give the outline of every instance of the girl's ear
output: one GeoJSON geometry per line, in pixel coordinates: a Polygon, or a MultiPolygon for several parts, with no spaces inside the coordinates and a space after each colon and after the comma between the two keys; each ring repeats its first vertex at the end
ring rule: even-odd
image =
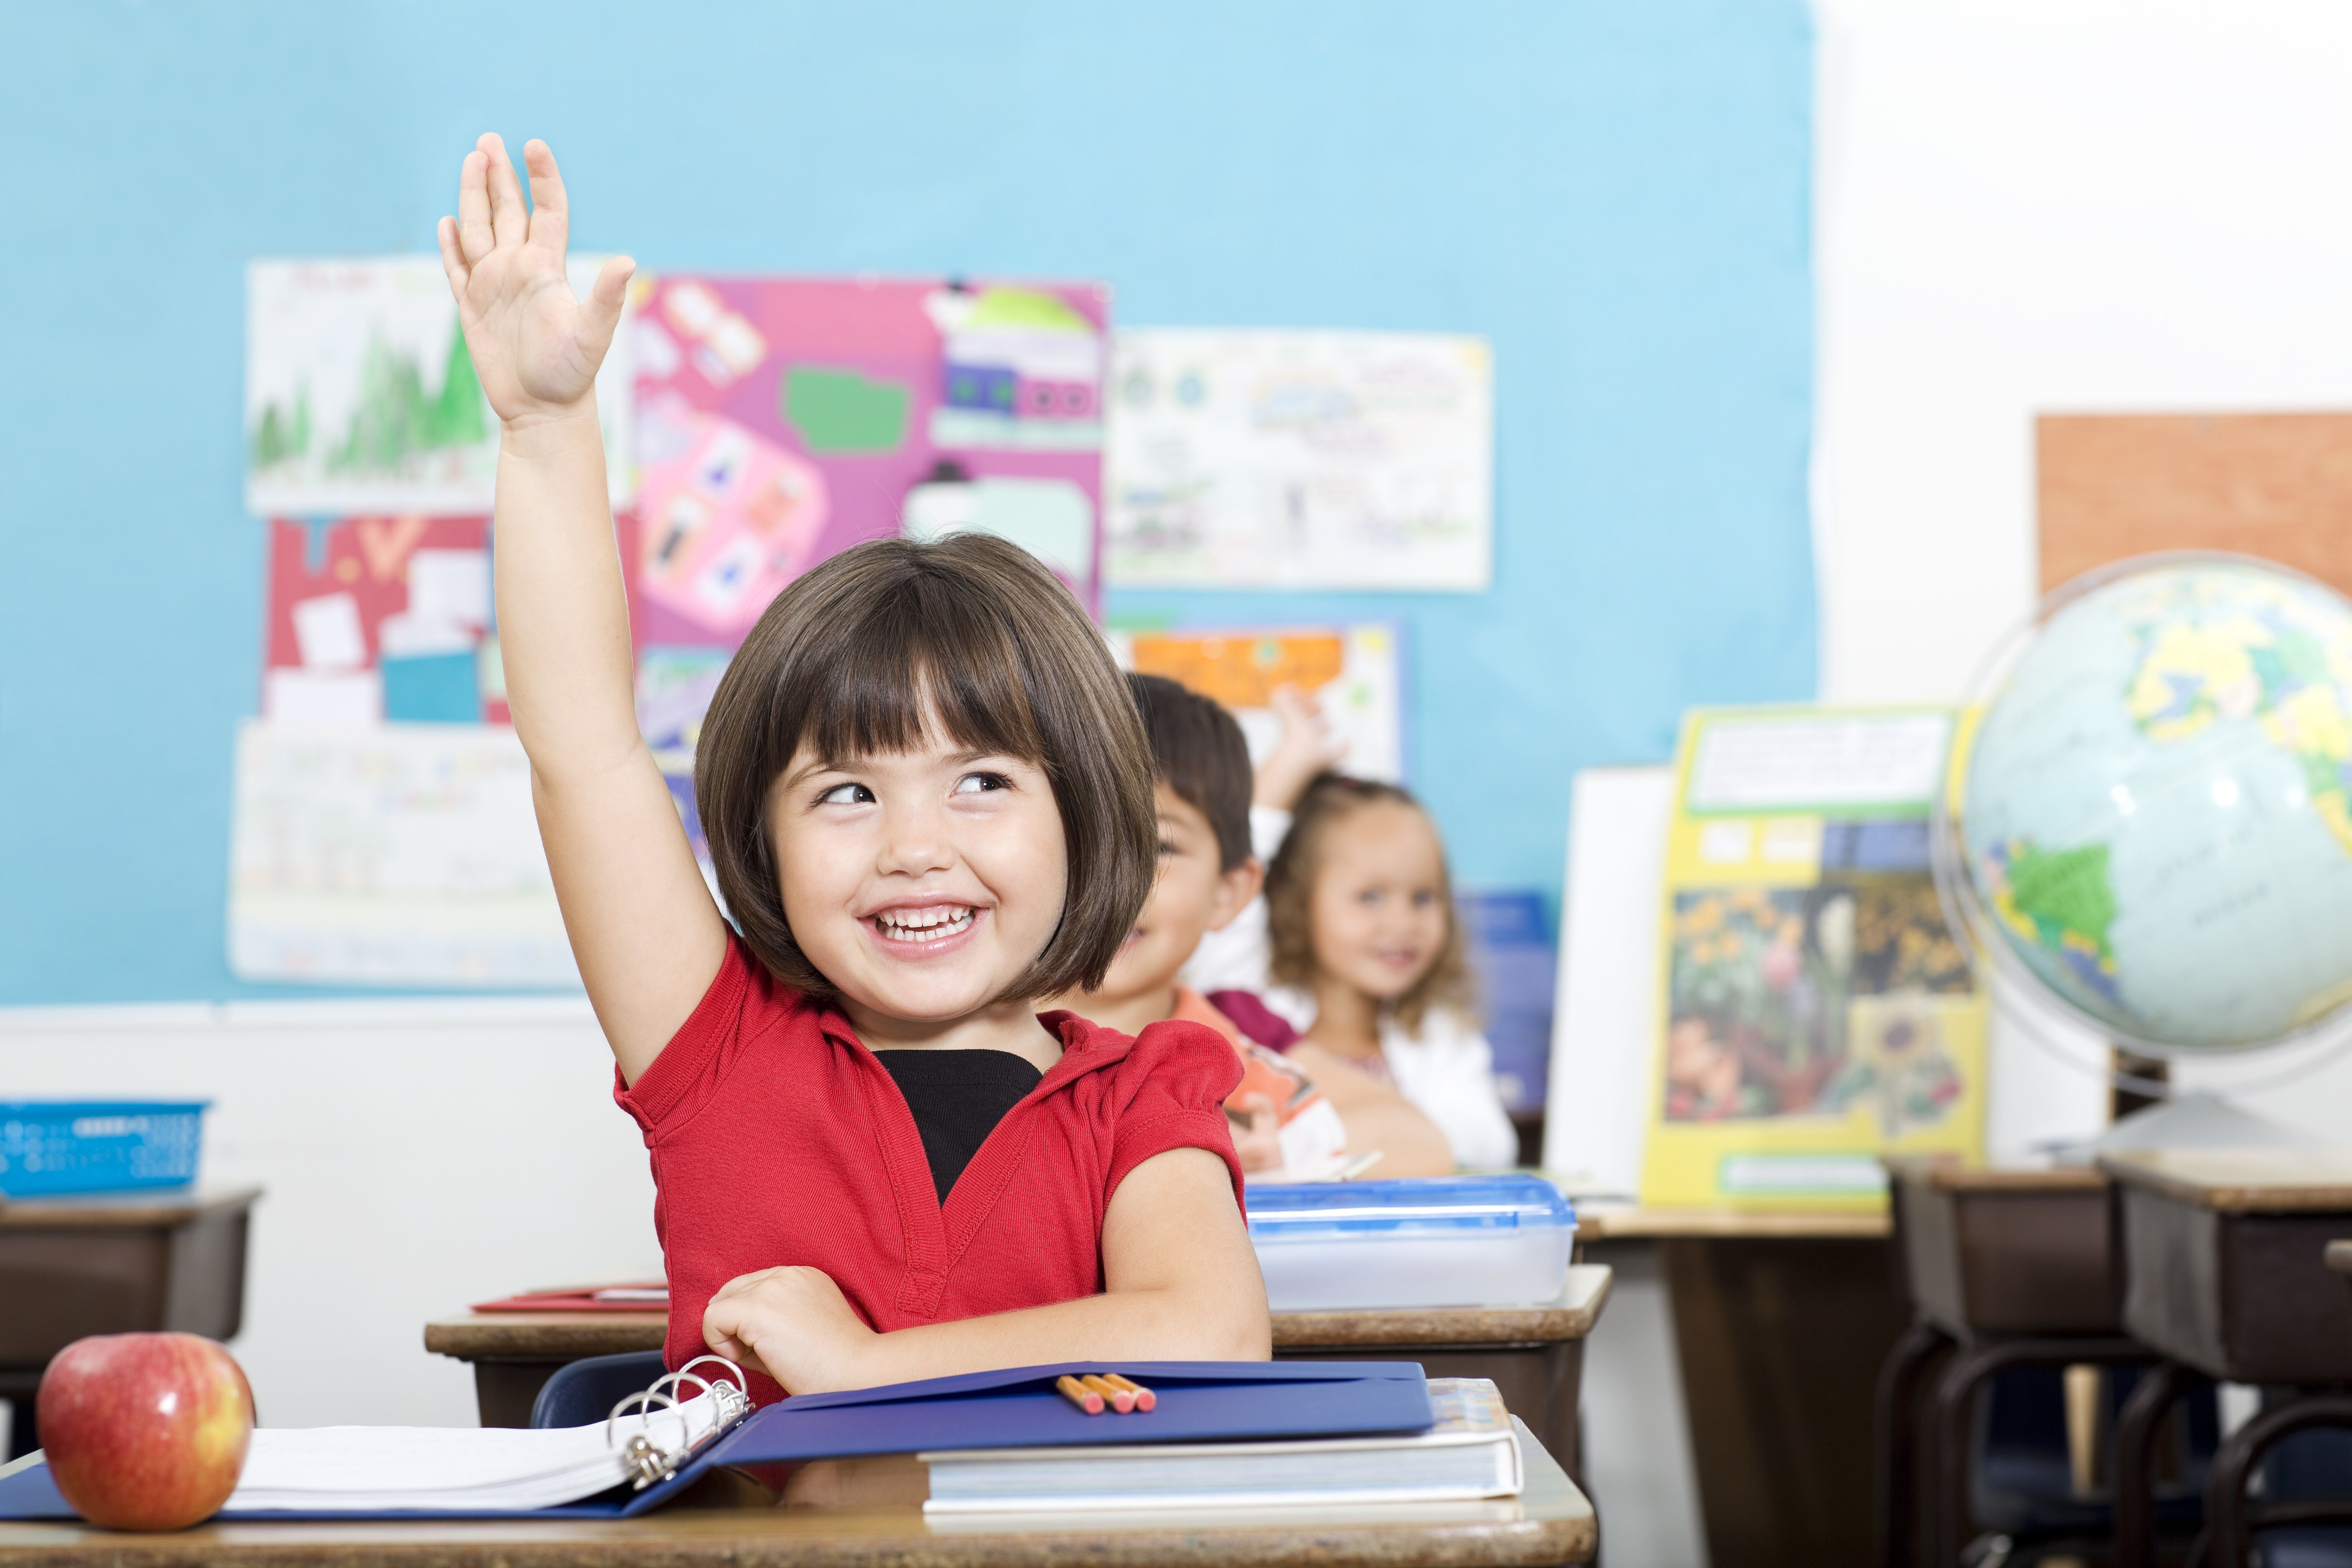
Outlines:
{"type": "Polygon", "coordinates": [[[1263,863],[1254,856],[1234,868],[1221,874],[1206,928],[1213,931],[1224,928],[1255,898],[1263,887],[1265,873],[1263,863]]]}

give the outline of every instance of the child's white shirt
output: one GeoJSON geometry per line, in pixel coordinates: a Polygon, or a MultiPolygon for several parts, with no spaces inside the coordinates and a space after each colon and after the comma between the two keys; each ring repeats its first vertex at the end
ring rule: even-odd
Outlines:
{"type": "MultiPolygon", "coordinates": [[[[1491,1047],[1480,1029],[1450,1008],[1433,1008],[1424,1016],[1419,1035],[1409,1034],[1392,1018],[1381,1023],[1381,1055],[1397,1090],[1439,1128],[1457,1165],[1473,1168],[1507,1168],[1517,1163],[1518,1136],[1504,1107],[1493,1071],[1491,1047]]],[[[1303,1032],[1313,1025],[1316,1010],[1312,998],[1296,988],[1274,988],[1262,994],[1266,1005],[1303,1032]]],[[[1378,1166],[1366,1173],[1367,1179],[1379,1179],[1378,1166]]]]}

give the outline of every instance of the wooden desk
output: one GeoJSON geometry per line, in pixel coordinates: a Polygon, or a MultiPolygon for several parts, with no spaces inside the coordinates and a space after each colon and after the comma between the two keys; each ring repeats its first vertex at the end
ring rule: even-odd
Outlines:
{"type": "Polygon", "coordinates": [[[2097,1163],[2116,1182],[2125,1268],[2123,1319],[2129,1332],[2171,1360],[2136,1387],[2118,1421],[2116,1446],[2116,1563],[2126,1568],[2154,1561],[2148,1511],[2150,1430],[2159,1406],[2201,1378],[2273,1385],[2305,1385],[2305,1396],[2271,1406],[2226,1437],[2213,1458],[2206,1491],[2210,1560],[2233,1565],[2247,1559],[2252,1531],[2294,1511],[2307,1521],[2352,1515],[2312,1504],[2249,1506],[2249,1482],[2268,1448],[2305,1426],[2352,1424],[2352,1296],[2329,1271],[2326,1248],[2352,1225],[2352,1150],[2187,1149],[2109,1152],[2097,1163]],[[2336,1393],[2312,1396],[2309,1385],[2335,1385],[2336,1393]]]}
{"type": "Polygon", "coordinates": [[[66,1344],[88,1335],[174,1329],[226,1341],[241,1328],[249,1212],[261,1189],[179,1190],[16,1201],[0,1208],[0,1395],[13,1404],[7,1458],[37,1447],[33,1397],[48,1360],[66,1344]]]}
{"type": "MultiPolygon", "coordinates": [[[[1421,1362],[1431,1376],[1485,1376],[1497,1383],[1508,1408],[1523,1418],[1572,1474],[1576,1468],[1576,1420],[1583,1342],[1606,1303],[1612,1276],[1606,1267],[1571,1266],[1560,1296],[1547,1303],[1521,1306],[1277,1312],[1272,1317],[1276,1359],[1324,1360],[1408,1359],[1421,1362]]],[[[539,1389],[559,1366],[588,1356],[661,1349],[667,1316],[660,1312],[578,1313],[472,1313],[427,1322],[423,1335],[426,1350],[472,1363],[483,1426],[525,1426],[539,1389]]]]}
{"type": "Polygon", "coordinates": [[[1527,1306],[1300,1311],[1272,1314],[1276,1360],[1409,1359],[1420,1363],[1430,1376],[1486,1378],[1496,1383],[1507,1408],[1526,1422],[1571,1476],[1581,1476],[1578,1418],[1584,1343],[1607,1300],[1612,1274],[1607,1267],[1575,1264],[1569,1268],[1561,1294],[1549,1302],[1527,1306]]]}
{"type": "Polygon", "coordinates": [[[1892,1223],[1885,1207],[1861,1211],[1801,1210],[1783,1211],[1697,1208],[1651,1208],[1634,1205],[1580,1201],[1577,1207],[1579,1242],[1633,1239],[1828,1240],[1886,1238],[1892,1223]]]}
{"type": "Polygon", "coordinates": [[[2098,1163],[2117,1183],[2127,1275],[2122,1313],[2131,1334],[2210,1378],[2253,1384],[2352,1383],[2352,1298],[2326,1269],[2326,1247],[2352,1227],[2352,1150],[2204,1149],[2116,1152],[2098,1163]]]}
{"type": "Polygon", "coordinates": [[[1855,1211],[1662,1209],[1580,1200],[1579,1241],[1594,1261],[1605,1261],[1620,1247],[1654,1247],[1666,1289],[1709,1555],[1716,1564],[1777,1563],[1860,1564],[1871,1561],[1874,1462],[1873,1433],[1876,1373],[1910,1320],[1895,1287],[1885,1208],[1855,1211]]]}
{"type": "MultiPolygon", "coordinates": [[[[1879,1379],[1879,1557],[1955,1563],[1979,1527],[1972,1512],[1979,1396],[1994,1377],[2014,1369],[2058,1370],[2077,1365],[2147,1367],[2155,1353],[2122,1333],[2117,1308],[2110,1185],[2099,1171],[2074,1165],[1972,1165],[1947,1157],[1885,1157],[1895,1229],[1895,1258],[1915,1323],[1889,1355],[1879,1379]]],[[[2050,1535],[2101,1532],[2112,1522],[2096,1506],[2068,1497],[2036,1495],[2013,1529],[2050,1535]]],[[[2089,1477],[2098,1446],[2087,1428],[2066,1435],[2076,1477],[2089,1477]]]]}
{"type": "Polygon", "coordinates": [[[907,1458],[837,1465],[829,1491],[874,1499],[774,1506],[768,1495],[721,1476],[661,1511],[635,1521],[207,1525],[176,1534],[120,1535],[71,1525],[0,1523],[0,1557],[18,1568],[180,1568],[184,1565],[324,1563],[341,1568],[731,1568],[774,1563],[799,1568],[1006,1568],[1033,1563],[1108,1568],[1543,1568],[1591,1561],[1597,1536],[1592,1507],[1543,1447],[1522,1429],[1527,1486],[1519,1499],[1476,1503],[1321,1510],[1190,1510],[1181,1514],[1038,1515],[929,1521],[921,1514],[922,1467],[907,1458]]]}
{"type": "Polygon", "coordinates": [[[1950,1160],[1887,1158],[1903,1275],[1914,1310],[1940,1330],[1960,1340],[1984,1334],[2115,1334],[2120,1329],[2112,1262],[2108,1179],[2090,1167],[1970,1166],[1950,1160]]]}

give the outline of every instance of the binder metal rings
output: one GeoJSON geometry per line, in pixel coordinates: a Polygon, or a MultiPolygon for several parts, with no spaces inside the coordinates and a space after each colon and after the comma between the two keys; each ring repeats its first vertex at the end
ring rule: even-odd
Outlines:
{"type": "Polygon", "coordinates": [[[716,1417],[709,1437],[724,1430],[751,1408],[741,1368],[724,1357],[707,1353],[658,1379],[647,1388],[623,1397],[608,1415],[606,1433],[608,1446],[614,1446],[614,1423],[634,1409],[639,1415],[639,1429],[619,1445],[625,1467],[638,1490],[670,1478],[696,1447],[678,1393],[690,1382],[712,1398],[716,1417]],[[679,1414],[680,1436],[677,1447],[665,1448],[653,1438],[652,1424],[656,1405],[679,1414]],[[714,1363],[734,1375],[734,1384],[705,1378],[692,1370],[706,1362],[714,1363]]]}

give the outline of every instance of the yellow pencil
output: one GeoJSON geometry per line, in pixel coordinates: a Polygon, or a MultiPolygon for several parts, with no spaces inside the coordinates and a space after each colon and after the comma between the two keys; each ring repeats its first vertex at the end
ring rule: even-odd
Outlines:
{"type": "Polygon", "coordinates": [[[1135,1383],[1120,1374],[1115,1373],[1105,1375],[1104,1381],[1116,1388],[1131,1395],[1134,1409],[1139,1412],[1150,1412],[1156,1405],[1156,1394],[1150,1389],[1135,1383]]]}
{"type": "Polygon", "coordinates": [[[1118,1387],[1103,1376],[1097,1374],[1083,1374],[1080,1380],[1084,1386],[1110,1403],[1115,1411],[1121,1414],[1129,1413],[1136,1404],[1132,1392],[1118,1387]]]}
{"type": "Polygon", "coordinates": [[[1074,1377],[1066,1374],[1057,1378],[1055,1386],[1060,1393],[1089,1416],[1103,1413],[1106,1402],[1100,1394],[1086,1386],[1074,1377]]]}

